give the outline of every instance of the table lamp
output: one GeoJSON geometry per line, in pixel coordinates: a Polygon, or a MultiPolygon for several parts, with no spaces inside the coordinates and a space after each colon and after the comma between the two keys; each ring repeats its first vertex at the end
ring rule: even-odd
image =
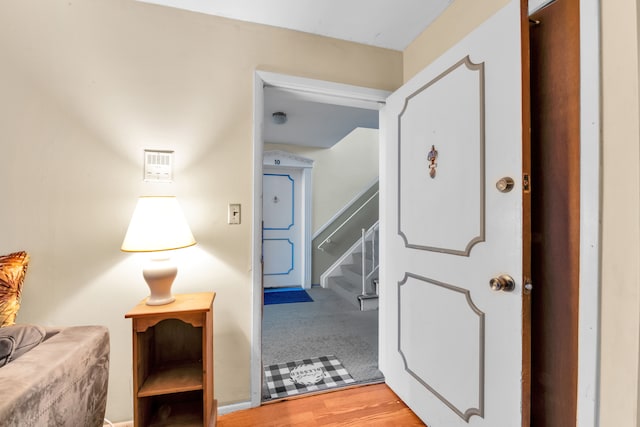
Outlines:
{"type": "Polygon", "coordinates": [[[170,303],[175,300],[171,293],[171,286],[177,274],[177,267],[171,260],[169,251],[195,245],[196,242],[176,198],[172,196],[144,196],[139,198],[121,247],[123,252],[150,252],[150,257],[143,269],[143,276],[151,292],[145,304],[152,305],[162,305],[170,303]]]}

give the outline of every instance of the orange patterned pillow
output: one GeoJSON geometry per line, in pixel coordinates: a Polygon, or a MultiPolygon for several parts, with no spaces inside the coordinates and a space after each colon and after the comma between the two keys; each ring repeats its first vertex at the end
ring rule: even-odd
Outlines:
{"type": "Polygon", "coordinates": [[[21,292],[29,260],[29,256],[26,252],[22,251],[0,257],[0,327],[13,325],[18,311],[20,307],[21,292]]]}

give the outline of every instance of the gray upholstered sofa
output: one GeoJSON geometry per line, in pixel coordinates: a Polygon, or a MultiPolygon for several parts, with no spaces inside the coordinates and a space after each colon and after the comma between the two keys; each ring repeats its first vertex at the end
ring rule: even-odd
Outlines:
{"type": "Polygon", "coordinates": [[[76,326],[46,330],[45,340],[0,368],[0,425],[7,427],[47,426],[94,427],[103,426],[106,405],[109,362],[109,335],[106,327],[98,326],[76,326]]]}

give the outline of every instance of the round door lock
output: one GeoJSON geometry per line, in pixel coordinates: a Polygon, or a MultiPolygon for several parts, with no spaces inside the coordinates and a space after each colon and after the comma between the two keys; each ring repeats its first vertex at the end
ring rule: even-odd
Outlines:
{"type": "Polygon", "coordinates": [[[512,178],[508,177],[504,177],[502,178],[496,182],[496,187],[499,191],[503,193],[507,193],[511,191],[513,189],[514,185],[514,181],[512,178]]]}
{"type": "Polygon", "coordinates": [[[509,292],[515,290],[515,280],[511,276],[504,274],[506,275],[501,275],[497,277],[492,278],[489,283],[492,290],[495,291],[502,291],[509,292]]]}

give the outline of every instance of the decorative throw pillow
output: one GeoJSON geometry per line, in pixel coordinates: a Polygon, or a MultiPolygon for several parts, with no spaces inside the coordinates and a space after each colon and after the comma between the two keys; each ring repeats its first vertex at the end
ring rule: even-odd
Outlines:
{"type": "Polygon", "coordinates": [[[20,301],[22,288],[29,260],[29,256],[26,252],[22,251],[0,257],[0,327],[8,326],[14,324],[17,313],[20,307],[20,301]]]}
{"type": "Polygon", "coordinates": [[[0,328],[0,367],[1,367],[21,356],[42,342],[45,337],[46,332],[43,327],[34,325],[18,324],[0,328]]]}

